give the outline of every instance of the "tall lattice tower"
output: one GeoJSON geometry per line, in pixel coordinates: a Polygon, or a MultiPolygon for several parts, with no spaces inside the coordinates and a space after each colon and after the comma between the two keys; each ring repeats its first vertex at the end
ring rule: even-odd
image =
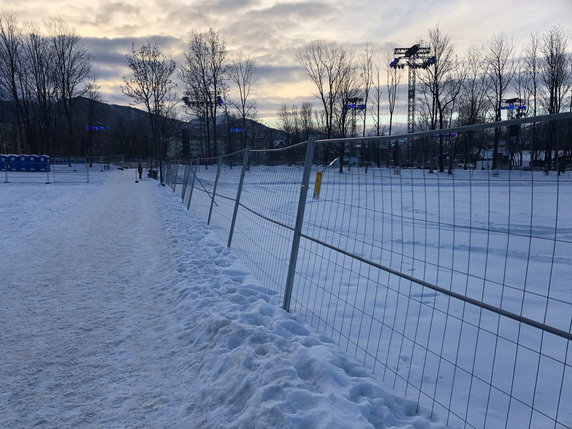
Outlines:
{"type": "Polygon", "coordinates": [[[394,48],[395,59],[390,63],[390,67],[397,68],[401,68],[408,67],[408,114],[407,133],[413,133],[415,125],[415,99],[416,77],[416,69],[423,68],[427,68],[436,63],[436,58],[430,55],[430,48],[426,47],[421,47],[419,43],[407,48],[394,48]]]}

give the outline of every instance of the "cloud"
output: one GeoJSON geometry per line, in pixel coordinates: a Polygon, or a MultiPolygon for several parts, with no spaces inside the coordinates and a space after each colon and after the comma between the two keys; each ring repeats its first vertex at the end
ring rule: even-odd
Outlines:
{"type": "Polygon", "coordinates": [[[126,65],[125,55],[130,54],[133,44],[136,48],[146,43],[157,44],[162,52],[167,56],[171,56],[181,51],[183,45],[181,40],[177,38],[169,36],[154,36],[150,37],[130,37],[108,38],[87,37],[81,39],[87,50],[94,56],[96,62],[110,66],[115,65],[126,65]]]}
{"type": "Polygon", "coordinates": [[[367,0],[102,0],[95,1],[77,0],[19,0],[9,5],[21,18],[21,22],[32,21],[41,27],[45,21],[59,17],[76,30],[95,59],[94,69],[101,81],[104,99],[126,104],[120,88],[122,77],[127,73],[125,55],[131,51],[132,42],[137,46],[148,41],[158,44],[163,53],[180,61],[190,30],[205,31],[212,28],[224,37],[231,55],[240,50],[246,56],[254,58],[259,76],[255,91],[262,117],[274,113],[281,103],[292,104],[311,98],[315,91],[301,68],[296,56],[299,49],[312,40],[333,40],[360,51],[367,42],[378,47],[382,59],[396,47],[409,46],[428,34],[427,30],[438,25],[444,34],[449,35],[461,56],[470,45],[483,46],[493,35],[502,31],[522,42],[519,50],[527,43],[530,32],[544,32],[559,22],[570,33],[569,18],[572,14],[572,0],[502,0],[425,0],[401,0],[397,3],[367,0]],[[269,105],[270,111],[261,113],[269,105]]]}

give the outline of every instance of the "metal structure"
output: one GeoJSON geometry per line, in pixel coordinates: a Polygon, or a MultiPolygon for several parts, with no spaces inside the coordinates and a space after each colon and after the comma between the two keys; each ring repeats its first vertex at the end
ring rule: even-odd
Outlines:
{"type": "Polygon", "coordinates": [[[394,392],[414,402],[450,428],[571,428],[572,378],[572,294],[570,290],[572,241],[566,228],[572,221],[572,213],[561,208],[572,189],[572,172],[548,175],[533,168],[493,170],[458,166],[453,174],[433,175],[423,168],[407,168],[397,177],[387,168],[357,168],[350,174],[338,175],[335,168],[315,166],[313,156],[323,145],[365,142],[385,148],[391,139],[408,139],[423,147],[429,138],[460,139],[453,144],[482,147],[493,139],[495,130],[519,126],[531,153],[547,151],[548,138],[530,139],[534,129],[547,136],[556,131],[562,141],[570,141],[572,112],[555,115],[532,117],[400,135],[314,140],[279,149],[241,151],[218,158],[220,170],[200,168],[215,159],[198,159],[193,174],[177,175],[176,159],[167,176],[174,191],[181,182],[189,182],[188,206],[197,217],[208,219],[214,233],[225,239],[268,293],[269,301],[278,304],[356,357],[394,392]],[[307,191],[320,177],[321,197],[314,200],[307,191]],[[471,132],[480,142],[462,138],[471,132]],[[242,159],[243,169],[232,168],[242,159]]]}
{"type": "Polygon", "coordinates": [[[526,111],[527,107],[523,99],[519,98],[512,98],[503,100],[503,105],[501,106],[501,110],[507,110],[507,115],[508,119],[518,119],[526,116],[526,111]]]}
{"type": "Polygon", "coordinates": [[[363,111],[367,108],[363,97],[353,97],[347,99],[345,108],[352,113],[351,122],[352,129],[351,132],[351,136],[355,138],[356,126],[356,115],[358,110],[363,111]]]}
{"type": "Polygon", "coordinates": [[[416,69],[422,68],[425,69],[436,63],[436,56],[430,56],[430,47],[421,47],[420,44],[415,44],[408,48],[394,48],[395,59],[389,65],[393,68],[401,68],[408,67],[408,120],[407,133],[414,133],[415,109],[415,96],[416,74],[416,69]]]}

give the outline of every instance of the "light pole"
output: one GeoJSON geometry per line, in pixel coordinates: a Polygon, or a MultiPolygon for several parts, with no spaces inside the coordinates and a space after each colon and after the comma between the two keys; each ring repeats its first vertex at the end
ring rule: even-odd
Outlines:
{"type": "MultiPolygon", "coordinates": [[[[401,68],[408,67],[408,106],[407,129],[407,133],[414,133],[415,123],[415,103],[416,81],[416,69],[426,69],[432,65],[436,65],[436,56],[430,56],[430,47],[421,47],[420,44],[415,44],[408,48],[395,48],[394,53],[396,56],[389,66],[393,68],[401,68]]],[[[407,146],[408,152],[410,149],[411,141],[408,141],[407,146]]],[[[440,153],[442,153],[442,138],[440,141],[440,153]]]]}
{"type": "MultiPolygon", "coordinates": [[[[520,98],[503,99],[503,105],[501,106],[501,110],[507,110],[507,119],[510,120],[515,118],[519,119],[525,116],[527,107],[523,100],[520,98]]],[[[509,127],[508,138],[508,146],[510,159],[509,160],[509,170],[511,170],[514,162],[514,156],[515,148],[519,146],[520,140],[520,125],[514,125],[509,127]]],[[[522,151],[520,151],[521,156],[520,159],[520,165],[522,165],[522,151]]]]}
{"type": "MultiPolygon", "coordinates": [[[[351,137],[355,137],[356,133],[356,116],[358,111],[364,111],[366,108],[363,97],[353,97],[347,99],[345,107],[349,111],[351,111],[351,126],[352,128],[351,133],[351,137]]],[[[343,158],[341,155],[340,160],[340,172],[342,172],[342,162],[343,158]]],[[[353,147],[351,147],[350,158],[353,154],[353,147]]],[[[348,171],[350,168],[350,163],[348,159],[348,171]]]]}

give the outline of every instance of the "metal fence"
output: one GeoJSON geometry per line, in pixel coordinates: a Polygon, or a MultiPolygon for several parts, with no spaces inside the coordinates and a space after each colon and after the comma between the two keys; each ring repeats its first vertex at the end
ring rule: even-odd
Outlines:
{"type": "Polygon", "coordinates": [[[245,151],[216,159],[199,159],[168,164],[166,180],[191,212],[208,222],[250,267],[261,283],[271,289],[274,300],[358,358],[395,392],[418,403],[451,427],[490,428],[572,428],[572,179],[569,162],[572,149],[572,113],[398,136],[311,141],[279,150],[245,151]],[[335,159],[342,150],[345,160],[335,159]]]}
{"type": "MultiPolygon", "coordinates": [[[[0,172],[0,183],[8,184],[11,183],[43,183],[47,184],[56,183],[89,183],[90,179],[90,171],[89,164],[85,163],[67,162],[52,162],[47,171],[11,171],[6,169],[0,172]]],[[[103,165],[96,165],[95,168],[103,170],[103,165]]]]}
{"type": "MultiPolygon", "coordinates": [[[[40,169],[24,168],[19,169],[9,168],[0,161],[0,184],[19,183],[41,183],[50,184],[54,183],[65,184],[90,183],[90,176],[97,172],[103,172],[125,164],[123,155],[107,155],[105,156],[95,156],[91,158],[91,163],[87,157],[51,157],[45,166],[40,169]]],[[[21,157],[14,155],[0,155],[0,158],[15,157],[21,157]]],[[[129,165],[125,168],[131,168],[136,167],[137,163],[134,165],[129,165]]],[[[24,155],[24,159],[30,157],[30,155],[24,155]]]]}

